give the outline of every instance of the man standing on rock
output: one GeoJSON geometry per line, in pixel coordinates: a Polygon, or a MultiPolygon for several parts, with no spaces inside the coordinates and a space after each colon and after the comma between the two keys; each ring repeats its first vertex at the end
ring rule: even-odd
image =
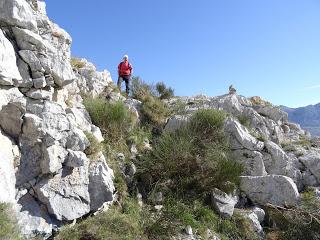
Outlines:
{"type": "Polygon", "coordinates": [[[128,60],[128,55],[124,55],[123,60],[118,66],[118,83],[117,83],[120,93],[121,91],[121,85],[123,81],[125,81],[126,87],[126,95],[128,98],[129,92],[129,85],[132,72],[132,67],[128,60]]]}

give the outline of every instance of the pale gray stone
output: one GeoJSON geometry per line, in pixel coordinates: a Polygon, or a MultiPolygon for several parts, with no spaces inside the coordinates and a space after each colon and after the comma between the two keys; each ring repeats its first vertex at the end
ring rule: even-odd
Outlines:
{"type": "Polygon", "coordinates": [[[291,178],[285,176],[277,175],[270,175],[266,176],[241,176],[241,182],[240,189],[246,193],[247,197],[255,203],[263,205],[270,203],[271,204],[282,206],[295,206],[299,203],[300,196],[296,185],[291,178]]]}
{"type": "Polygon", "coordinates": [[[231,155],[233,159],[239,162],[243,165],[245,169],[243,173],[244,175],[253,176],[266,176],[267,174],[264,163],[263,159],[263,155],[260,152],[256,151],[252,151],[244,149],[245,150],[235,150],[231,152],[231,155]]]}
{"type": "Polygon", "coordinates": [[[218,213],[220,215],[225,218],[231,218],[233,214],[234,208],[235,204],[236,206],[237,201],[236,199],[232,197],[220,190],[216,188],[212,190],[211,195],[211,203],[214,208],[218,213]]]}
{"type": "Polygon", "coordinates": [[[90,164],[89,173],[89,177],[90,181],[89,185],[89,189],[91,205],[91,210],[96,210],[102,206],[106,202],[111,202],[114,200],[114,196],[115,188],[113,182],[114,175],[113,170],[109,168],[105,161],[104,157],[101,153],[99,160],[90,164]]]}
{"type": "Polygon", "coordinates": [[[33,79],[33,83],[34,87],[38,89],[43,88],[46,86],[46,80],[44,76],[39,78],[33,79]]]}
{"type": "Polygon", "coordinates": [[[13,203],[15,199],[15,186],[16,182],[14,166],[15,154],[14,156],[13,148],[14,144],[12,140],[3,133],[0,128],[0,131],[0,171],[0,202],[6,202],[13,203]]]}
{"type": "Polygon", "coordinates": [[[49,147],[43,147],[43,158],[41,162],[41,169],[43,174],[51,173],[55,173],[62,168],[62,164],[66,159],[67,155],[68,157],[68,152],[62,147],[58,145],[53,145],[49,147]]]}
{"type": "MultiPolygon", "coordinates": [[[[0,56],[0,85],[13,85],[13,81],[16,80],[22,80],[22,78],[18,69],[16,62],[16,57],[14,49],[12,45],[8,39],[5,36],[2,30],[0,28],[0,49],[1,47],[0,56]]],[[[0,3],[0,21],[2,16],[1,5],[4,3],[0,3]]]]}
{"type": "Polygon", "coordinates": [[[49,91],[42,89],[32,89],[26,93],[26,97],[27,96],[33,99],[40,100],[51,100],[52,98],[52,94],[54,94],[50,91],[49,91]]]}
{"type": "Polygon", "coordinates": [[[35,190],[37,194],[39,200],[47,206],[49,213],[54,215],[59,221],[65,220],[70,221],[78,218],[86,214],[90,211],[90,198],[88,190],[89,181],[88,176],[88,166],[84,166],[79,168],[71,168],[73,169],[64,168],[61,173],[57,174],[52,178],[48,179],[44,179],[35,186],[35,190]]]}
{"type": "Polygon", "coordinates": [[[36,17],[35,16],[32,9],[28,3],[24,0],[2,0],[0,3],[0,11],[1,13],[0,18],[0,22],[3,22],[7,24],[29,29],[34,31],[37,27],[36,17]]]}
{"type": "Polygon", "coordinates": [[[87,158],[86,154],[80,151],[73,151],[69,149],[68,150],[68,155],[67,159],[65,163],[66,166],[74,168],[76,167],[80,167],[85,165],[86,163],[87,165],[90,160],[87,158]]]}
{"type": "Polygon", "coordinates": [[[29,193],[20,198],[16,206],[16,212],[19,226],[21,231],[24,236],[31,239],[40,235],[46,238],[50,237],[52,233],[53,225],[52,221],[49,215],[46,210],[46,208],[44,205],[40,205],[29,193]]]}

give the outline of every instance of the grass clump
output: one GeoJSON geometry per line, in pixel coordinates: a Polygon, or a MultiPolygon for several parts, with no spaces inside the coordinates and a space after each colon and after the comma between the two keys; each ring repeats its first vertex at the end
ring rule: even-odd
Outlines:
{"type": "Polygon", "coordinates": [[[172,133],[164,133],[158,140],[154,147],[153,151],[143,157],[143,161],[139,164],[140,172],[151,174],[154,183],[165,183],[170,178],[170,183],[165,185],[172,191],[179,195],[191,192],[196,192],[205,195],[210,192],[212,188],[217,187],[222,190],[229,191],[233,189],[232,185],[237,185],[239,181],[239,177],[242,171],[242,166],[234,161],[229,160],[228,155],[229,148],[226,137],[223,130],[225,115],[223,112],[215,110],[198,110],[192,117],[186,127],[181,128],[172,133]]]}
{"type": "Polygon", "coordinates": [[[59,235],[54,239],[61,240],[77,240],[81,239],[86,240],[117,240],[148,239],[144,237],[144,228],[143,230],[144,223],[147,219],[144,215],[143,211],[135,200],[131,199],[126,199],[126,200],[121,207],[117,206],[112,206],[108,211],[92,217],[90,217],[78,224],[74,227],[67,227],[63,228],[59,235]]]}
{"type": "Polygon", "coordinates": [[[148,84],[143,81],[138,77],[134,77],[132,81],[132,85],[131,92],[132,97],[141,101],[142,103],[141,110],[143,123],[152,127],[158,127],[164,124],[171,113],[168,106],[161,100],[171,96],[170,94],[174,95],[173,94],[173,89],[167,87],[162,83],[158,83],[155,90],[154,86],[148,84]]]}
{"type": "Polygon", "coordinates": [[[116,144],[121,141],[124,140],[135,124],[136,120],[133,114],[126,107],[123,102],[110,103],[105,100],[101,98],[84,98],[84,104],[87,110],[91,117],[92,121],[95,125],[99,126],[103,133],[106,138],[106,142],[116,144]]]}
{"type": "Polygon", "coordinates": [[[10,205],[5,203],[0,203],[0,239],[13,240],[15,240],[22,239],[20,235],[19,230],[17,226],[17,224],[14,218],[13,217],[13,213],[11,212],[10,205]]]}
{"type": "Polygon", "coordinates": [[[73,57],[72,57],[70,61],[72,67],[78,69],[85,67],[86,63],[79,58],[73,57]]]}

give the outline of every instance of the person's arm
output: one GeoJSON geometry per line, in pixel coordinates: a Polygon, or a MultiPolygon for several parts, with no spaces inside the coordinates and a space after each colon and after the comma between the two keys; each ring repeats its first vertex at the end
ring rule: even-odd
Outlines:
{"type": "Polygon", "coordinates": [[[118,66],[118,76],[120,76],[120,74],[121,62],[118,66]]]}
{"type": "Polygon", "coordinates": [[[130,76],[132,73],[132,71],[133,69],[130,63],[129,64],[130,76]]]}

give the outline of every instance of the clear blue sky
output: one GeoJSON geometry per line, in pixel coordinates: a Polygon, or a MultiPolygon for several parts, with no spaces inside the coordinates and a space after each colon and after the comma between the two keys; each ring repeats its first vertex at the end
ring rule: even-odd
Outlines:
{"type": "Polygon", "coordinates": [[[213,96],[226,93],[228,86],[233,83],[240,94],[247,96],[259,95],[275,104],[296,107],[320,102],[320,0],[174,0],[94,0],[90,1],[72,0],[46,0],[48,14],[51,19],[68,31],[73,38],[72,55],[86,58],[94,63],[99,70],[109,69],[115,82],[117,78],[117,66],[124,54],[128,54],[134,69],[134,74],[151,83],[162,81],[174,88],[177,95],[191,95],[202,93],[213,96]]]}

